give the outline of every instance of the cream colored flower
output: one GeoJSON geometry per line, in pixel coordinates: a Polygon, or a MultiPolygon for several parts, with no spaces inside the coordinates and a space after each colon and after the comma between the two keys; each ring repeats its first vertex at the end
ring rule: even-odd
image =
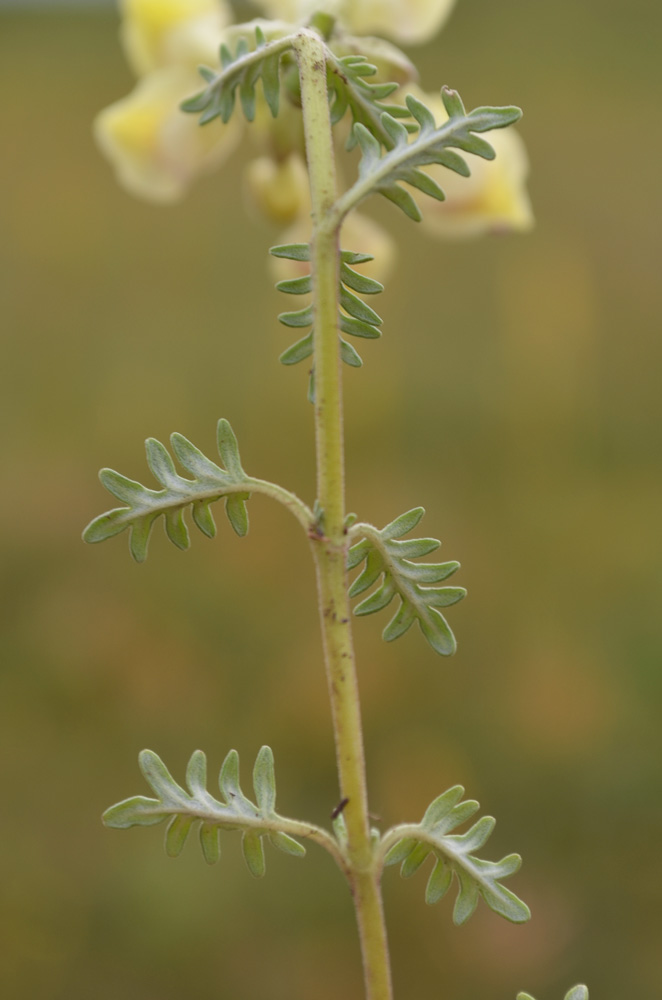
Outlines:
{"type": "Polygon", "coordinates": [[[231,13],[224,0],[121,0],[122,19],[120,36],[126,56],[136,75],[140,76],[167,65],[184,65],[194,68],[202,62],[216,64],[222,29],[231,21],[231,13]]]}
{"type": "Polygon", "coordinates": [[[320,9],[336,17],[342,27],[354,34],[376,34],[395,39],[404,44],[423,42],[434,36],[449,15],[455,0],[323,0],[257,0],[258,5],[270,16],[298,22],[305,22],[320,9]]]}
{"type": "MultiPolygon", "coordinates": [[[[436,180],[446,195],[446,200],[442,203],[426,197],[421,205],[423,217],[422,224],[432,234],[448,238],[470,237],[492,232],[526,231],[532,228],[534,220],[526,185],[529,168],[527,153],[523,141],[517,132],[510,127],[491,131],[484,136],[496,151],[496,159],[489,161],[470,154],[463,154],[472,174],[465,178],[446,168],[434,165],[422,168],[436,180]]],[[[421,93],[417,88],[410,86],[407,91],[415,94],[432,112],[438,125],[449,119],[440,96],[421,93]]]]}
{"type": "Polygon", "coordinates": [[[171,66],[150,73],[141,80],[131,94],[102,111],[95,120],[94,132],[98,145],[114,167],[119,182],[133,195],[164,204],[182,198],[194,178],[218,167],[234,149],[241,135],[241,127],[237,117],[225,125],[217,121],[201,128],[196,117],[180,112],[179,103],[199,89],[199,78],[194,70],[183,67],[171,66]]]}
{"type": "Polygon", "coordinates": [[[263,217],[279,225],[288,225],[298,218],[309,215],[311,207],[307,169],[303,159],[298,153],[292,153],[280,162],[269,156],[258,157],[248,164],[244,172],[244,190],[251,204],[258,208],[263,217]]]}
{"type": "Polygon", "coordinates": [[[223,0],[121,0],[123,18],[120,33],[128,60],[140,79],[134,90],[126,97],[102,111],[94,122],[94,134],[99,146],[114,167],[119,183],[136,196],[156,202],[171,203],[181,199],[195,178],[220,166],[237,144],[241,130],[237,118],[226,125],[216,121],[202,129],[195,117],[180,111],[180,102],[199,91],[201,83],[196,67],[202,62],[215,63],[229,11],[223,0]]]}

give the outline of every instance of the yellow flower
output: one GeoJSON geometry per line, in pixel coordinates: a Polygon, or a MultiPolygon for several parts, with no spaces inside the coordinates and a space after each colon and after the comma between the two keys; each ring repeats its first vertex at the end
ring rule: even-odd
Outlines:
{"type": "Polygon", "coordinates": [[[257,0],[258,4],[269,16],[291,21],[306,21],[320,8],[337,18],[341,26],[349,32],[356,34],[375,34],[393,38],[404,44],[423,42],[434,36],[449,15],[455,0],[327,0],[323,3],[318,0],[257,0]]]}
{"type": "Polygon", "coordinates": [[[202,129],[195,118],[180,111],[179,106],[183,100],[199,91],[201,82],[196,67],[202,62],[215,64],[229,10],[223,0],[120,0],[123,16],[120,34],[128,60],[140,79],[132,93],[101,112],[94,122],[94,134],[100,148],[114,167],[119,183],[136,196],[160,203],[173,202],[181,198],[195,178],[220,166],[239,141],[240,127],[236,119],[224,126],[218,121],[202,129]]]}
{"type": "MultiPolygon", "coordinates": [[[[529,167],[525,146],[518,133],[510,128],[493,130],[485,136],[495,150],[496,158],[490,161],[468,154],[464,154],[472,174],[465,178],[446,168],[434,165],[422,168],[438,182],[447,197],[443,203],[427,197],[421,206],[423,215],[422,225],[434,235],[453,238],[475,236],[491,232],[527,231],[533,227],[534,219],[526,185],[529,167]]],[[[421,93],[416,87],[410,85],[407,90],[419,98],[432,112],[438,125],[449,119],[440,96],[421,93]]]]}
{"type": "Polygon", "coordinates": [[[164,203],[173,202],[182,197],[195,177],[213,170],[223,162],[236,145],[242,131],[237,118],[225,125],[215,124],[201,128],[195,117],[184,114],[179,110],[180,101],[199,90],[199,80],[195,71],[184,67],[171,66],[150,73],[141,80],[131,94],[102,111],[95,120],[94,132],[97,143],[116,171],[118,181],[132,194],[152,201],[164,203]]]}
{"type": "Polygon", "coordinates": [[[121,0],[122,23],[120,30],[120,36],[128,61],[137,76],[142,76],[151,71],[166,65],[188,65],[194,68],[201,62],[216,63],[222,30],[230,20],[230,12],[224,0],[121,0]]]}

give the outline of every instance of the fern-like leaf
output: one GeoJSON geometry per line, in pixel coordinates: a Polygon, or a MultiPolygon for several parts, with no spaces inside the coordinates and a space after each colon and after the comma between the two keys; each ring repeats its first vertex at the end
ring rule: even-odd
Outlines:
{"type": "Polygon", "coordinates": [[[283,829],[297,824],[278,815],[275,810],[276,793],[273,755],[269,746],[263,746],[257,756],[253,773],[254,802],[244,795],[239,782],[239,757],[234,749],[227,754],[220,772],[219,783],[222,799],[215,799],[207,790],[207,768],[205,755],[200,749],[193,753],[186,769],[186,790],[176,782],[161,759],[153,751],[143,750],[139,756],[140,769],[157,798],[138,796],[127,799],[109,808],[102,817],[106,826],[122,829],[137,825],[148,826],[168,821],[165,838],[166,853],[173,858],[180,854],[193,826],[199,824],[199,838],[205,860],[212,865],[220,858],[220,830],[241,830],[243,856],[252,875],[261,877],[265,870],[263,843],[264,836],[281,851],[299,857],[306,854],[304,846],[283,829]]]}
{"type": "Polygon", "coordinates": [[[403,635],[416,620],[424,636],[435,651],[442,655],[451,655],[456,649],[455,638],[445,618],[439,610],[458,602],[467,594],[465,588],[428,586],[442,582],[456,572],[460,564],[454,561],[434,564],[412,562],[412,559],[429,554],[440,546],[440,540],[428,538],[401,540],[420,522],[425,510],[420,507],[408,511],[380,530],[369,524],[355,524],[350,529],[350,537],[364,536],[349,549],[347,566],[351,570],[365,562],[363,570],[350,586],[349,593],[351,597],[358,596],[377,583],[377,589],[354,608],[354,614],[363,615],[376,612],[388,606],[396,595],[401,599],[400,607],[383,632],[383,639],[391,641],[403,635]]]}
{"type": "Polygon", "coordinates": [[[242,537],[248,530],[246,502],[250,495],[250,488],[257,482],[247,477],[241,465],[236,438],[227,420],[220,419],[217,428],[217,443],[224,469],[204,456],[193,444],[180,434],[173,434],[170,439],[173,451],[180,464],[193,478],[185,478],[177,472],[173,461],[165,446],[152,437],[146,441],[147,462],[153,474],[163,488],[156,491],[129,479],[110,469],[103,469],[99,474],[100,481],[111,494],[126,505],[107,512],[94,519],[83,532],[83,540],[92,543],[101,542],[130,528],[130,551],[137,562],[145,561],[151,531],[156,521],[163,515],[167,536],[178,548],[185,549],[190,545],[188,530],[184,520],[184,510],[190,506],[195,525],[208,537],[214,537],[217,528],[209,505],[224,497],[226,514],[234,531],[242,537]]]}
{"type": "MultiPolygon", "coordinates": [[[[353,125],[359,124],[366,128],[387,150],[393,148],[393,139],[381,119],[385,112],[394,118],[408,118],[412,115],[408,107],[386,104],[382,102],[398,89],[398,83],[373,83],[368,79],[377,73],[377,67],[369,62],[363,55],[350,54],[340,58],[327,49],[327,79],[330,101],[330,112],[332,124],[338,123],[349,110],[353,125]]],[[[347,149],[351,150],[357,144],[358,136],[352,128],[347,141],[347,149]]],[[[406,124],[405,128],[415,131],[417,126],[406,124]]]]}
{"type": "Polygon", "coordinates": [[[481,107],[467,114],[460,98],[456,92],[444,87],[440,93],[450,119],[438,128],[431,111],[411,94],[406,97],[406,104],[418,127],[417,135],[411,137],[409,130],[391,114],[382,112],[381,121],[393,144],[382,154],[382,145],[371,129],[360,122],[353,126],[362,154],[357,181],[337,203],[339,219],[371,193],[379,193],[394,203],[413,220],[420,221],[420,210],[409,191],[400,185],[404,183],[438,200],[445,200],[443,189],[421,167],[433,164],[439,164],[465,177],[470,175],[469,165],[454,149],[492,160],[496,155],[492,146],[477,134],[510,125],[521,118],[521,109],[514,107],[481,107]]]}
{"type": "Polygon", "coordinates": [[[180,107],[183,111],[200,115],[200,125],[206,124],[218,117],[227,124],[235,108],[237,90],[244,115],[248,121],[254,121],[256,105],[256,84],[261,80],[265,100],[274,118],[278,115],[280,95],[280,58],[293,48],[295,35],[267,40],[262,27],[257,25],[251,40],[255,45],[251,49],[248,35],[240,35],[234,54],[225,43],[220,48],[221,72],[202,66],[200,72],[207,85],[202,91],[182,103],[180,107]]]}
{"type": "Polygon", "coordinates": [[[427,884],[426,901],[432,905],[446,894],[454,878],[459,886],[453,913],[454,924],[460,925],[466,922],[474,912],[480,897],[496,913],[517,924],[530,918],[530,910],[519,898],[500,884],[500,880],[515,873],[521,865],[520,855],[512,854],[497,862],[483,861],[473,854],[484,845],[495,826],[495,820],[488,816],[482,817],[464,834],[450,834],[453,830],[472,816],[479,809],[479,804],[472,800],[461,801],[464,793],[463,787],[458,785],[449,789],[430,804],[420,824],[395,828],[390,834],[402,832],[403,836],[390,847],[384,858],[384,865],[401,864],[402,877],[411,877],[432,854],[434,865],[427,884]]]}
{"type": "MultiPolygon", "coordinates": [[[[588,988],[584,985],[580,985],[573,986],[566,994],[564,1000],[589,1000],[589,995],[588,988]]],[[[530,994],[521,991],[517,996],[516,1000],[535,1000],[530,994]]]]}
{"type": "MultiPolygon", "coordinates": [[[[358,272],[351,265],[361,264],[374,259],[371,255],[342,250],[340,267],[338,325],[340,331],[354,337],[366,339],[375,339],[381,337],[382,318],[355,293],[371,295],[384,291],[381,283],[358,272]]],[[[310,357],[314,351],[312,326],[314,321],[312,306],[308,305],[301,309],[282,313],[277,317],[284,326],[296,329],[308,329],[307,333],[283,352],[279,359],[283,365],[294,365],[310,357]]],[[[288,244],[270,248],[269,252],[276,257],[302,262],[310,262],[310,244],[288,244]]],[[[312,274],[277,282],[276,287],[279,291],[293,295],[303,295],[312,292],[312,274]]],[[[341,360],[352,367],[359,367],[364,363],[355,348],[339,334],[341,360]]],[[[314,398],[314,381],[311,373],[311,386],[308,398],[314,398]]]]}

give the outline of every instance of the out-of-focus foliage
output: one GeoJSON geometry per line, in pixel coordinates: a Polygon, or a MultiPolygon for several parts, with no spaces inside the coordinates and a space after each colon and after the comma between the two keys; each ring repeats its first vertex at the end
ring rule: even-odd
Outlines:
{"type": "MultiPolygon", "coordinates": [[[[272,851],[268,880],[253,883],[230,836],[223,865],[211,870],[193,849],[171,863],[144,834],[124,837],[102,828],[103,808],[135,785],[135,754],[147,744],[167,760],[185,760],[202,744],[216,770],[229,744],[251,757],[258,737],[271,745],[288,782],[288,813],[325,823],[338,800],[309,554],[299,528],[280,507],[256,497],[249,538],[228,531],[183,555],[158,537],[144,566],[132,565],[120,540],[96,550],[79,542],[80,529],[105,501],[90,471],[107,462],[137,480],[145,473],[138,442],[150,434],[164,441],[174,428],[203,444],[220,412],[232,419],[246,466],[312,500],[312,474],[299,455],[312,449],[304,371],[280,369],[279,298],[266,275],[268,245],[309,238],[247,222],[241,199],[243,153],[167,212],[136,202],[117,189],[88,134],[92,115],[132,85],[117,56],[116,20],[106,13],[61,15],[32,12],[0,15],[0,71],[4,85],[1,261],[3,457],[3,663],[0,679],[3,809],[0,993],[19,1000],[203,999],[213,978],[233,1000],[352,997],[360,975],[351,905],[331,860],[312,849],[303,865],[272,851]],[[259,254],[265,261],[264,288],[254,289],[259,254]],[[254,628],[256,603],[266,628],[254,628]]],[[[436,789],[461,782],[500,820],[490,842],[497,858],[514,844],[525,859],[517,887],[534,914],[529,925],[513,927],[482,908],[459,930],[396,877],[386,883],[396,991],[422,998],[435,996],[442,967],[453,999],[564,996],[568,983],[586,981],[601,1000],[660,997],[660,713],[659,550],[660,468],[659,136],[656,130],[662,9],[646,0],[627,4],[463,0],[437,41],[420,52],[425,91],[446,80],[471,102],[516,100],[526,112],[521,128],[530,154],[538,228],[526,237],[467,244],[437,243],[375,198],[365,208],[394,234],[400,262],[379,302],[388,333],[360,374],[346,369],[350,507],[377,525],[425,500],[429,527],[460,560],[471,599],[453,609],[459,655],[441,665],[415,634],[386,645],[368,621],[358,634],[372,804],[382,827],[422,813],[436,789]],[[615,121],[649,138],[647,156],[613,155],[615,121]]]]}

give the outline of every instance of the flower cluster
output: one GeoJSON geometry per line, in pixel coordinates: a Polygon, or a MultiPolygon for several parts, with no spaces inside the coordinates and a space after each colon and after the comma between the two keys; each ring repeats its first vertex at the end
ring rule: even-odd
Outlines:
{"type": "MultiPolygon", "coordinates": [[[[98,114],[94,129],[97,142],[113,166],[120,183],[134,195],[162,204],[180,201],[196,178],[218,168],[237,145],[243,128],[240,114],[201,129],[195,117],[180,112],[180,103],[200,89],[199,64],[217,65],[219,47],[236,33],[229,4],[223,0],[121,0],[121,39],[129,63],[138,78],[134,91],[98,114]]],[[[439,235],[458,236],[529,228],[532,218],[526,190],[527,159],[521,139],[510,129],[491,137],[499,156],[494,162],[478,161],[469,180],[444,171],[445,202],[428,204],[424,217],[427,230],[439,235]]],[[[258,212],[287,229],[284,240],[308,239],[309,206],[299,117],[293,108],[284,106],[276,122],[260,107],[251,133],[258,154],[246,170],[245,191],[258,212]]],[[[403,83],[402,93],[415,89],[411,64],[395,46],[368,36],[374,34],[407,44],[425,41],[434,35],[450,13],[455,0],[323,0],[324,11],[334,17],[348,50],[365,50],[374,63],[385,53],[391,78],[403,83]]],[[[373,223],[356,213],[348,220],[346,238],[381,256],[383,266],[394,253],[389,237],[373,223]]],[[[294,26],[307,22],[320,6],[320,0],[256,0],[256,6],[266,15],[294,26]]],[[[438,97],[418,92],[441,124],[446,114],[438,97]]]]}

